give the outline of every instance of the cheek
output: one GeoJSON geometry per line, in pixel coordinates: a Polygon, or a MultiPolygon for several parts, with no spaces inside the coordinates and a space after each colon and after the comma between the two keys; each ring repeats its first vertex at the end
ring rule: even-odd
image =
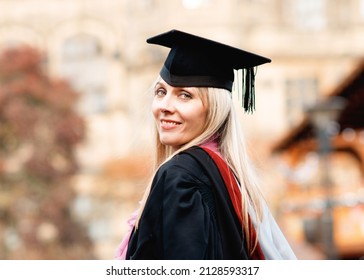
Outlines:
{"type": "Polygon", "coordinates": [[[204,129],[206,124],[207,118],[207,112],[208,111],[204,110],[203,111],[199,113],[201,114],[196,115],[194,119],[195,121],[195,127],[201,134],[204,129]]]}
{"type": "Polygon", "coordinates": [[[160,110],[159,110],[157,105],[155,101],[153,101],[152,104],[151,108],[152,110],[153,117],[156,119],[158,117],[160,110]]]}
{"type": "Polygon", "coordinates": [[[206,113],[201,119],[200,124],[200,128],[202,132],[204,129],[205,129],[207,120],[206,113]]]}

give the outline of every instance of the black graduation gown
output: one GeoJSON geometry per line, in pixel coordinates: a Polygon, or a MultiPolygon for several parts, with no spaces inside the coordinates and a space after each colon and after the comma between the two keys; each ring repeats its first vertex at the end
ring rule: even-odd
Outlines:
{"type": "Polygon", "coordinates": [[[179,260],[188,259],[192,260],[211,259],[248,259],[247,252],[240,223],[236,215],[224,182],[215,163],[205,151],[198,147],[193,147],[177,155],[160,167],[153,180],[151,191],[140,220],[138,230],[133,230],[129,241],[126,259],[175,259],[179,260]]]}

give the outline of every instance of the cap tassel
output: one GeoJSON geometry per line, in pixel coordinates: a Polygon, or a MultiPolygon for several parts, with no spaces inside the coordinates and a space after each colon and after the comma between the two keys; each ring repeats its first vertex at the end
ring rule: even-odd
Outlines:
{"type": "Polygon", "coordinates": [[[249,113],[253,113],[255,110],[255,80],[256,70],[255,72],[253,67],[248,69],[244,69],[236,70],[235,75],[234,90],[242,100],[242,108],[243,106],[245,112],[249,113]]]}
{"type": "Polygon", "coordinates": [[[252,113],[255,111],[255,77],[254,68],[250,68],[245,70],[245,82],[244,79],[244,75],[243,78],[244,93],[243,106],[245,112],[252,113]]]}

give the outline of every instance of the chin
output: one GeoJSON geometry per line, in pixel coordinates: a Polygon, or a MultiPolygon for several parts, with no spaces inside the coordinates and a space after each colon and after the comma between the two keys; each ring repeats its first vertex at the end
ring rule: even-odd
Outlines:
{"type": "Polygon", "coordinates": [[[160,141],[163,145],[170,146],[175,146],[176,144],[176,142],[174,141],[172,141],[164,139],[160,139],[160,141]]]}
{"type": "Polygon", "coordinates": [[[179,149],[179,148],[183,145],[174,141],[163,141],[161,138],[160,141],[163,145],[172,147],[175,150],[179,149]]]}

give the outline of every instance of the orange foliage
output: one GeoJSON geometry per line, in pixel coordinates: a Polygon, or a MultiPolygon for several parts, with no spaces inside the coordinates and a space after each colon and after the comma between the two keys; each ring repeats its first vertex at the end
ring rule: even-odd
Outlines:
{"type": "Polygon", "coordinates": [[[44,70],[44,60],[42,55],[34,49],[27,47],[20,47],[6,50],[0,54],[0,208],[0,236],[5,237],[0,239],[0,259],[87,259],[92,258],[91,242],[87,235],[86,230],[71,216],[70,205],[75,195],[70,184],[70,177],[77,172],[77,165],[74,154],[76,145],[83,140],[85,133],[84,119],[75,112],[74,107],[78,94],[64,81],[56,80],[49,77],[44,70]]]}

